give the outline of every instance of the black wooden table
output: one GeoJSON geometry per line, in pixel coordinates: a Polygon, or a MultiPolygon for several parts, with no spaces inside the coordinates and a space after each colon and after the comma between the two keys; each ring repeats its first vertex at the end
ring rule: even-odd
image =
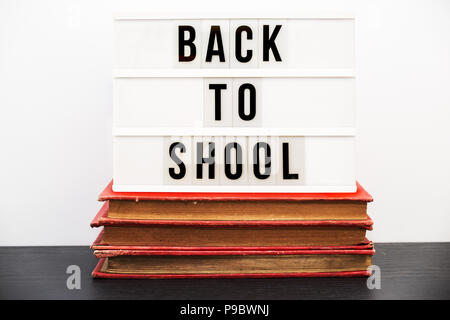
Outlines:
{"type": "Polygon", "coordinates": [[[366,278],[296,278],[274,279],[182,279],[160,280],[120,280],[92,279],[90,275],[97,261],[88,247],[0,247],[0,299],[228,299],[395,299],[450,299],[450,243],[386,243],[375,244],[376,254],[373,262],[381,268],[381,289],[367,289],[366,278]],[[78,265],[81,270],[81,290],[68,290],[66,283],[67,277],[66,270],[69,265],[78,265]]]}

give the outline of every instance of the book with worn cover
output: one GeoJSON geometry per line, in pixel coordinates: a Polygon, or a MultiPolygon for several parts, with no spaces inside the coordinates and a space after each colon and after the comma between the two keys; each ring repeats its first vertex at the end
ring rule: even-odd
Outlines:
{"type": "Polygon", "coordinates": [[[109,201],[109,209],[108,216],[112,218],[150,220],[362,220],[366,219],[366,211],[367,203],[372,201],[372,197],[357,183],[357,193],[192,193],[158,192],[113,192],[112,180],[99,196],[99,201],[109,201]]]}
{"type": "Polygon", "coordinates": [[[105,226],[101,243],[113,246],[148,246],[157,248],[180,247],[279,247],[326,246],[349,246],[362,244],[367,242],[365,235],[367,230],[372,230],[372,220],[368,217],[364,220],[266,220],[262,221],[248,220],[231,220],[227,221],[215,220],[153,220],[121,219],[108,217],[108,203],[106,201],[90,225],[94,227],[105,226]]]}
{"type": "Polygon", "coordinates": [[[276,250],[137,250],[133,249],[125,250],[95,250],[94,255],[101,259],[92,274],[96,278],[249,278],[292,277],[346,277],[369,276],[367,269],[372,263],[373,249],[371,244],[362,246],[358,249],[335,250],[331,249],[316,249],[294,250],[290,249],[276,250]]]}
{"type": "Polygon", "coordinates": [[[301,246],[279,247],[274,246],[270,247],[264,246],[239,246],[241,247],[225,246],[220,247],[214,246],[205,246],[201,247],[195,246],[173,246],[169,247],[153,246],[140,246],[118,245],[111,245],[103,241],[104,230],[102,230],[90,247],[94,250],[165,250],[189,250],[193,251],[204,250],[241,250],[239,251],[248,250],[283,250],[287,249],[294,250],[341,250],[364,249],[369,249],[373,247],[373,243],[366,238],[361,244],[352,246],[301,246]]]}

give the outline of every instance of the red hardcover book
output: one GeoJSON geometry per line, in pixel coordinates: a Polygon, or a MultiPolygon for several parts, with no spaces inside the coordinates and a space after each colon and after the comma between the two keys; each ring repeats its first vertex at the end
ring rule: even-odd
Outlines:
{"type": "Polygon", "coordinates": [[[189,250],[96,250],[94,253],[100,260],[92,274],[94,278],[154,279],[159,278],[261,278],[294,277],[362,277],[371,275],[367,269],[372,263],[372,257],[375,251],[372,246],[363,249],[341,250],[326,249],[314,250],[189,250]]]}
{"type": "Polygon", "coordinates": [[[340,194],[334,193],[310,194],[298,193],[186,193],[114,192],[111,188],[112,181],[99,196],[99,200],[109,202],[108,217],[112,218],[134,220],[172,220],[231,221],[248,220],[261,221],[265,220],[272,221],[303,220],[365,220],[367,213],[367,203],[373,200],[371,196],[357,183],[357,192],[340,194]]]}
{"type": "Polygon", "coordinates": [[[105,202],[91,223],[92,227],[104,226],[105,233],[96,245],[127,246],[141,246],[157,248],[182,247],[194,248],[199,247],[259,247],[274,248],[278,247],[351,246],[366,243],[365,232],[372,229],[372,220],[368,217],[364,220],[320,220],[316,221],[300,220],[266,220],[262,221],[242,220],[221,221],[217,220],[144,220],[108,218],[108,202],[105,202]]]}
{"type": "Polygon", "coordinates": [[[91,222],[91,227],[112,226],[137,226],[168,225],[191,226],[209,226],[213,227],[224,226],[258,226],[262,227],[267,226],[342,226],[362,228],[368,230],[372,230],[373,221],[368,215],[365,220],[257,220],[229,220],[225,221],[221,220],[150,220],[130,219],[108,218],[108,208],[109,204],[107,200],[102,206],[95,217],[91,222]]]}
{"type": "Polygon", "coordinates": [[[90,247],[94,250],[115,250],[125,252],[128,250],[174,250],[179,251],[184,250],[191,251],[210,250],[208,251],[229,250],[238,250],[242,251],[251,250],[360,250],[364,250],[373,248],[373,243],[366,238],[361,244],[352,246],[294,246],[288,247],[246,246],[237,247],[229,246],[216,247],[208,246],[201,247],[187,246],[173,246],[169,247],[155,246],[138,246],[116,245],[110,245],[104,242],[103,239],[104,230],[102,230],[90,247]]]}

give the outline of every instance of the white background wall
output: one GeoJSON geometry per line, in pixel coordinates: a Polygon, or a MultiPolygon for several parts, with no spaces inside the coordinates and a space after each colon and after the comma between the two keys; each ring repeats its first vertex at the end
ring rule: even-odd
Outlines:
{"type": "Polygon", "coordinates": [[[99,207],[96,197],[112,177],[112,140],[111,136],[112,114],[112,13],[119,11],[235,11],[268,10],[308,12],[327,11],[351,12],[356,15],[357,95],[357,177],[376,200],[368,209],[376,224],[369,237],[375,241],[450,241],[450,1],[377,0],[371,1],[241,1],[174,1],[42,0],[38,1],[0,0],[0,245],[86,245],[93,241],[98,231],[90,229],[89,224],[99,207]]]}

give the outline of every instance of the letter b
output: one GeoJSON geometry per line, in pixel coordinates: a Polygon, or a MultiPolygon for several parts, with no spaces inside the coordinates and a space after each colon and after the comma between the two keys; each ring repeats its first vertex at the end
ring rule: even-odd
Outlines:
{"type": "Polygon", "coordinates": [[[178,27],[178,44],[179,62],[189,62],[194,60],[196,56],[196,47],[194,42],[196,35],[195,29],[191,26],[187,25],[182,25],[178,27]],[[189,47],[189,55],[186,55],[186,47],[189,47]],[[186,33],[188,33],[188,39],[185,38],[186,33]]]}

